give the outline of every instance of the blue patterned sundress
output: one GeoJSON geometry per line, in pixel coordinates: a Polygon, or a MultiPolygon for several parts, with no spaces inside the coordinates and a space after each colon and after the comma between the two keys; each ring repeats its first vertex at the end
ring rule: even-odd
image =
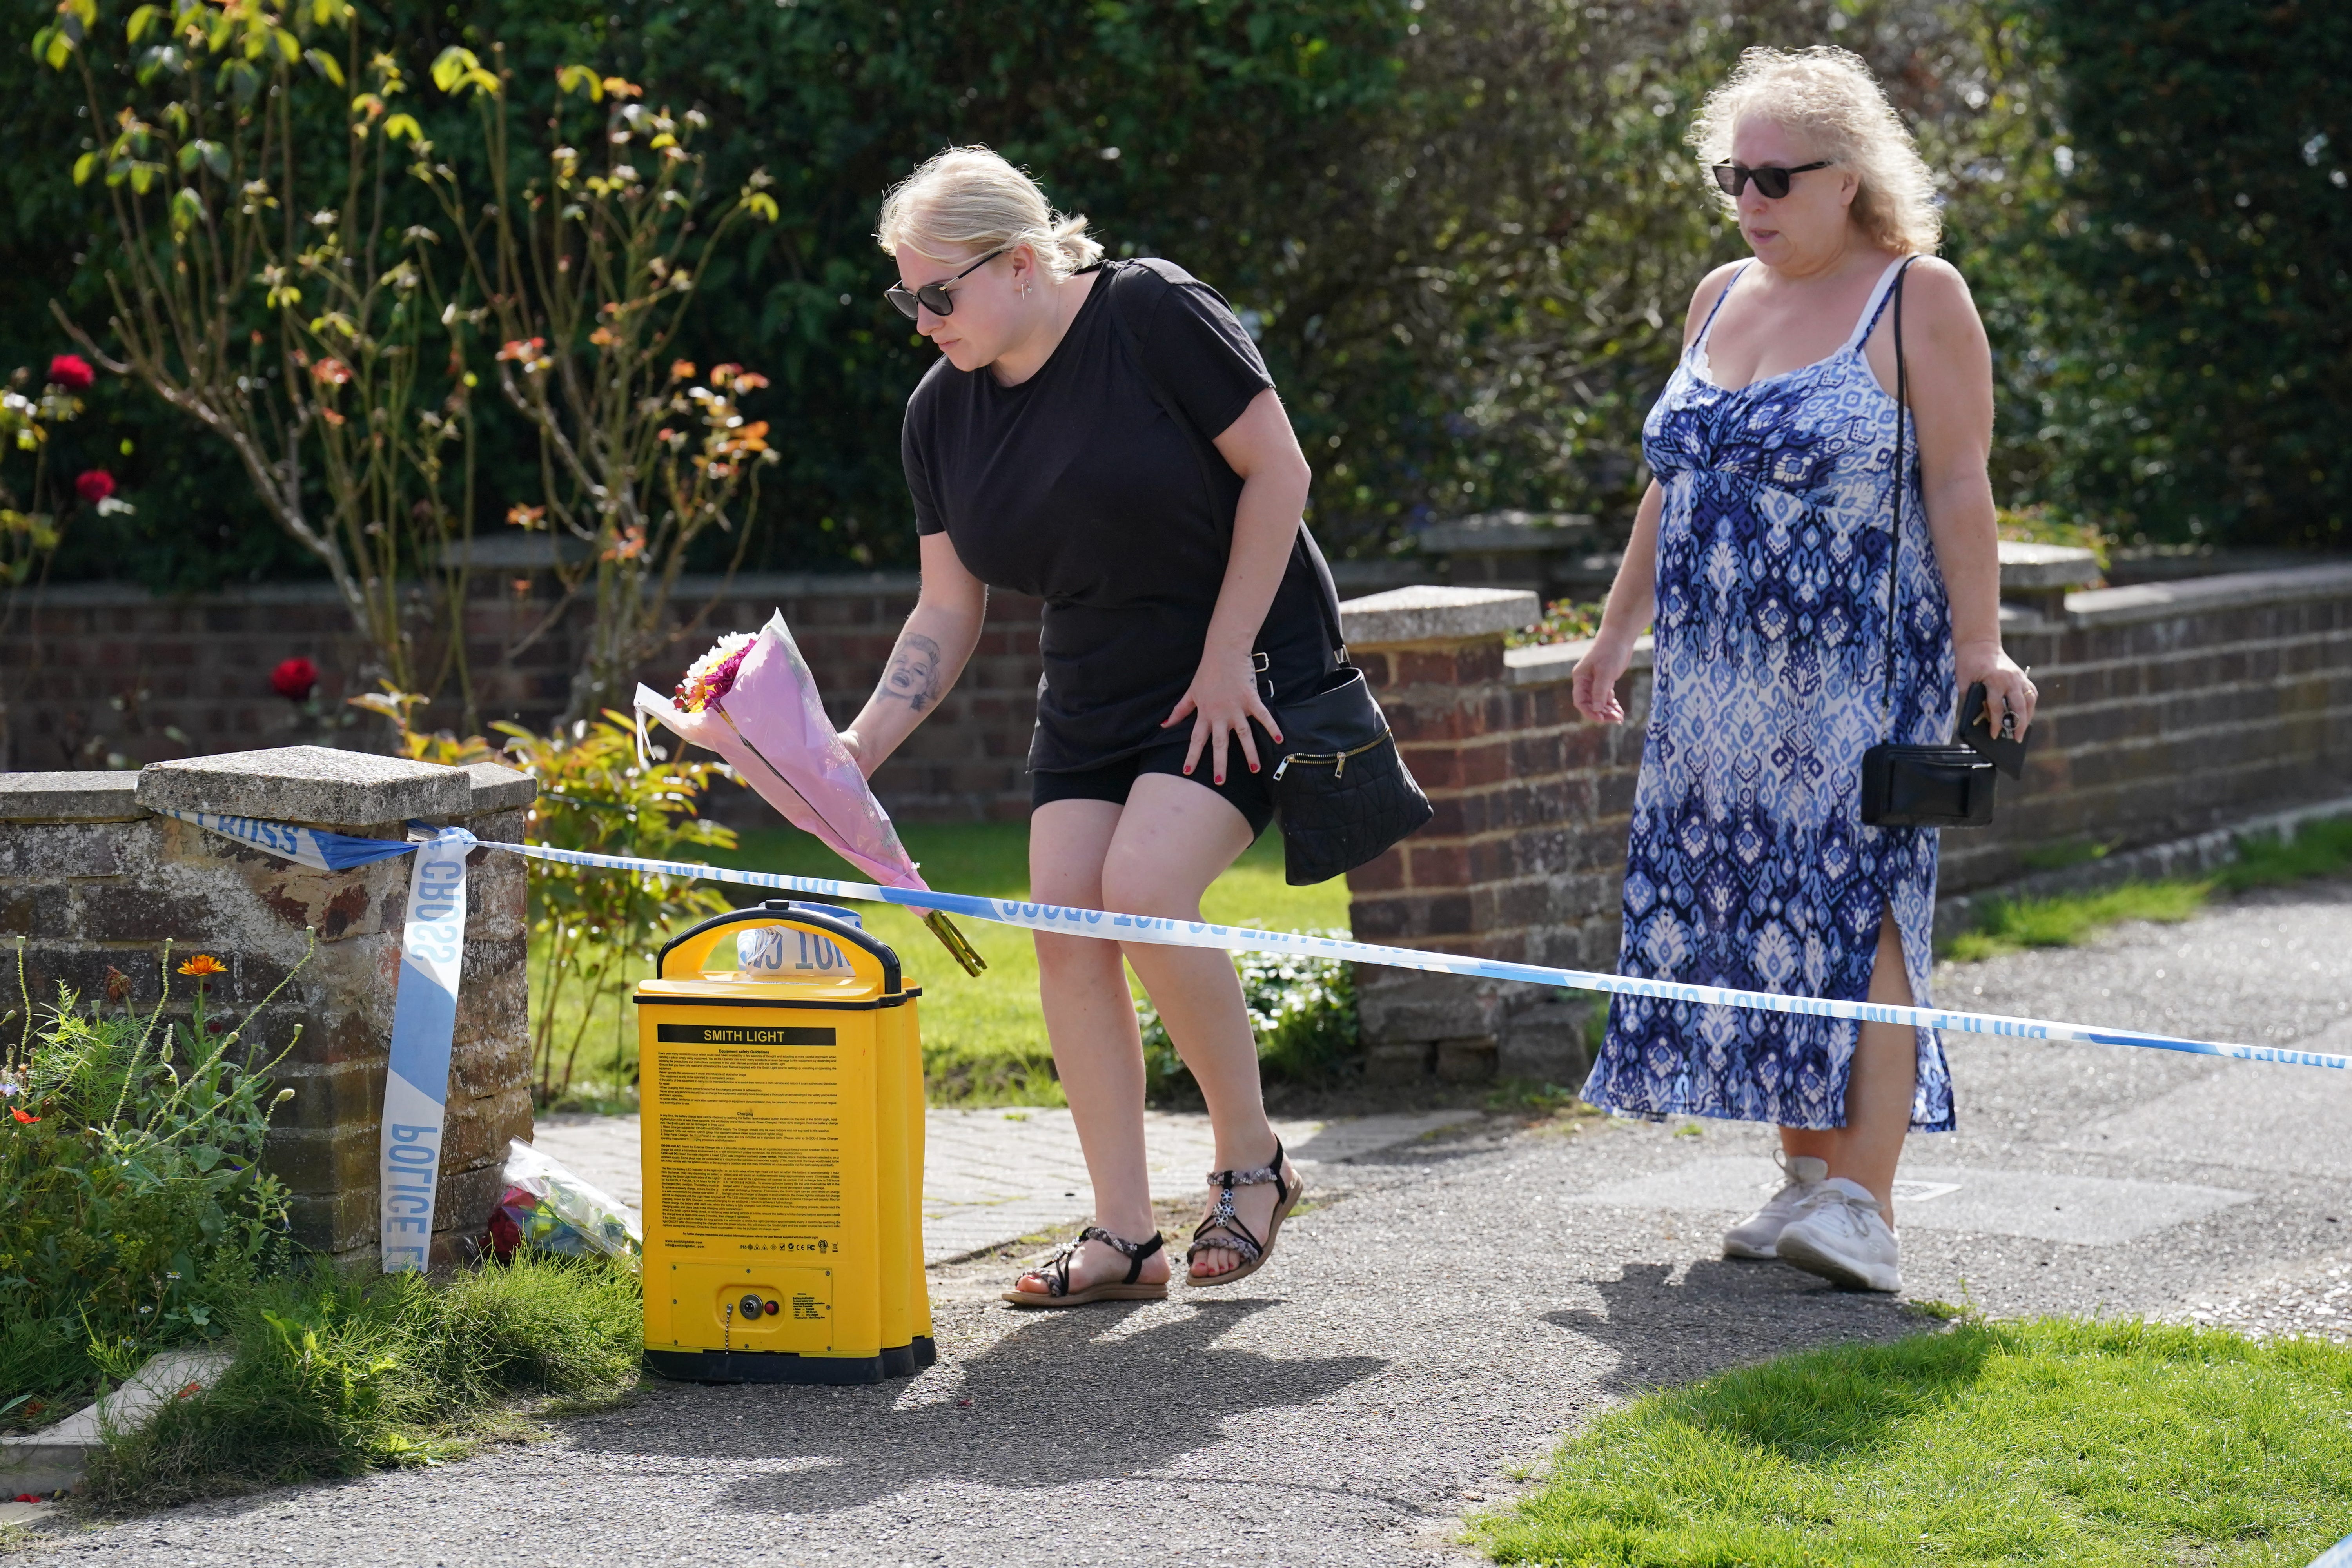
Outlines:
{"type": "MultiPolygon", "coordinates": [[[[1624,974],[1848,1001],[1866,998],[1884,911],[1895,914],[1913,997],[1927,1005],[1938,841],[1935,829],[1865,827],[1860,820],[1861,755],[1878,742],[1936,742],[1948,739],[1955,670],[1948,605],[1920,499],[1916,439],[1904,475],[1894,474],[1898,410],[1864,355],[1901,262],[1887,268],[1845,346],[1821,362],[1731,391],[1708,379],[1706,333],[1742,275],[1736,272],[1644,424],[1644,453],[1664,492],[1657,546],[1654,691],[1630,833],[1619,971],[1624,974]],[[1886,611],[1894,486],[1905,485],[1897,622],[1890,639],[1886,611]]],[[[1624,1114],[1729,1118],[1811,1130],[1841,1127],[1858,1023],[1618,996],[1585,1100],[1624,1114]]],[[[1949,1076],[1937,1032],[1920,1028],[1912,1128],[1947,1131],[1955,1125],[1949,1076]]]]}

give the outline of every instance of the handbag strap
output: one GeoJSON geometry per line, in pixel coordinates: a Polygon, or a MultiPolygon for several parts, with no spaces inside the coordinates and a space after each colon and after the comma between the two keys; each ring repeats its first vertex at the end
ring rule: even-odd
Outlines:
{"type": "Polygon", "coordinates": [[[1909,420],[1907,405],[1907,374],[1902,332],[1904,279],[1916,257],[1904,260],[1892,285],[1892,326],[1897,374],[1896,392],[1897,434],[1894,476],[1893,521],[1889,563],[1883,696],[1892,717],[1892,682],[1896,656],[1895,630],[1902,545],[1903,501],[1908,480],[1906,437],[1909,420]]]}
{"type": "MultiPolygon", "coordinates": [[[[1151,270],[1144,261],[1134,260],[1105,267],[1104,286],[1111,289],[1110,314],[1114,328],[1131,362],[1140,370],[1151,396],[1179,431],[1192,453],[1213,510],[1218,510],[1218,488],[1208,460],[1214,447],[1168,392],[1150,357],[1142,352],[1139,337],[1130,319],[1132,289],[1120,289],[1118,280],[1132,270],[1151,270]]],[[[1344,666],[1349,660],[1340,624],[1335,583],[1302,519],[1299,528],[1316,568],[1318,609],[1334,655],[1335,665],[1344,666]]]]}

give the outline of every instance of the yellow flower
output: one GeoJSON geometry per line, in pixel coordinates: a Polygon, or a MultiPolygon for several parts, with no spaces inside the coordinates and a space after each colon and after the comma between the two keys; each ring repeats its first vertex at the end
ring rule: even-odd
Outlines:
{"type": "Polygon", "coordinates": [[[227,968],[210,954],[198,953],[178,967],[178,973],[200,978],[227,973],[227,968]]]}

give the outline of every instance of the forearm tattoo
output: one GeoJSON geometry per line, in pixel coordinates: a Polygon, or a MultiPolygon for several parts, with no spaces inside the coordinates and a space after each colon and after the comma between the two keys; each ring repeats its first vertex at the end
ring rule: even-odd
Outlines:
{"type": "Polygon", "coordinates": [[[877,696],[887,696],[905,701],[914,712],[921,713],[935,702],[941,691],[941,649],[933,638],[908,631],[898,640],[877,696]]]}

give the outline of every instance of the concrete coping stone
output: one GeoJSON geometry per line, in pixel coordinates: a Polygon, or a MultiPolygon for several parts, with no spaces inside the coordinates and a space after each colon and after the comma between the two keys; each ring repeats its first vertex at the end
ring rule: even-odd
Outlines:
{"type": "Polygon", "coordinates": [[[138,820],[150,815],[135,795],[139,773],[130,770],[0,773],[0,822],[93,822],[138,820]]]}
{"type": "Polygon", "coordinates": [[[1529,590],[1412,585],[1342,603],[1342,636],[1351,647],[1473,639],[1530,626],[1539,617],[1538,596],[1529,590]]]}
{"type": "MultiPolygon", "coordinates": [[[[1504,657],[1508,684],[1514,688],[1530,688],[1571,680],[1579,664],[1594,644],[1591,639],[1507,649],[1504,657]]],[[[1629,669],[1646,669],[1652,667],[1654,648],[1654,639],[1646,635],[1635,641],[1629,669]]]]}
{"type": "Polygon", "coordinates": [[[413,817],[444,818],[468,814],[475,795],[467,770],[365,752],[300,745],[182,759],[148,764],[139,774],[139,802],[156,810],[196,811],[332,827],[359,827],[402,822],[413,817]]]}
{"type": "Polygon", "coordinates": [[[2084,548],[2003,540],[1998,545],[2000,587],[2011,590],[2053,589],[2084,586],[2098,582],[2102,575],[2095,552],[2084,548]]]}
{"type": "Polygon", "coordinates": [[[469,764],[463,769],[471,793],[470,812],[475,815],[527,807],[536,800],[537,782],[526,773],[494,763],[484,762],[469,764]]]}
{"type": "Polygon", "coordinates": [[[72,1488],[81,1481],[89,1459],[103,1446],[106,1431],[128,1432],[144,1426],[163,1405],[215,1384],[232,1363],[231,1352],[219,1349],[198,1348],[163,1352],[150,1358],[125,1384],[97,1402],[50,1427],[26,1435],[0,1437],[0,1483],[9,1496],[44,1493],[72,1488]]]}
{"type": "Polygon", "coordinates": [[[2227,609],[2339,596],[2352,592],[2352,561],[2322,565],[2153,583],[2073,594],[2065,599],[2069,623],[2080,626],[2120,625],[2227,609]]]}
{"type": "Polygon", "coordinates": [[[1590,545],[1595,534],[1595,521],[1591,515],[1503,510],[1424,525],[1412,531],[1418,546],[1423,552],[1528,552],[1590,545]]]}

